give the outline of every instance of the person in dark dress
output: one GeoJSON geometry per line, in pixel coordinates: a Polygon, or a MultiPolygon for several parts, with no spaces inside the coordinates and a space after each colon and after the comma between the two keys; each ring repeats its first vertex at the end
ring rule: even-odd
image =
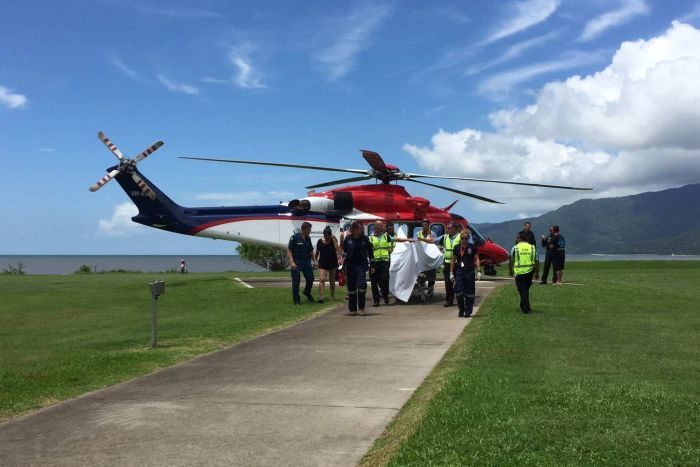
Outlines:
{"type": "MultiPolygon", "coordinates": [[[[549,233],[546,237],[542,234],[541,241],[541,245],[545,250],[545,258],[542,276],[540,284],[546,285],[550,269],[552,265],[552,261],[554,254],[554,236],[553,227],[555,226],[549,226],[549,233]]],[[[554,268],[552,268],[552,283],[556,283],[556,272],[554,268]]]]}
{"type": "Polygon", "coordinates": [[[460,234],[460,241],[454,248],[451,256],[450,271],[450,281],[454,283],[454,294],[457,299],[459,311],[457,316],[468,318],[471,316],[474,307],[476,287],[475,284],[476,275],[475,271],[479,269],[480,263],[477,246],[469,242],[469,232],[465,229],[460,234]]]}
{"type": "Polygon", "coordinates": [[[319,288],[319,302],[323,304],[324,298],[325,281],[329,280],[330,288],[331,300],[335,300],[335,287],[336,275],[339,264],[338,258],[340,254],[340,247],[336,238],[332,235],[332,231],[330,227],[326,227],[323,232],[323,237],[317,241],[315,257],[320,271],[319,288]]]}
{"type": "Polygon", "coordinates": [[[314,301],[311,291],[313,286],[314,279],[313,268],[315,265],[315,259],[313,255],[313,247],[310,239],[311,225],[309,222],[303,222],[301,226],[300,232],[291,236],[288,245],[288,258],[291,270],[293,300],[295,305],[301,305],[299,290],[302,272],[306,282],[303,294],[305,295],[310,303],[314,301]]]}
{"type": "Polygon", "coordinates": [[[362,224],[358,221],[354,221],[351,226],[351,234],[345,237],[343,244],[343,267],[347,276],[347,287],[349,298],[349,311],[352,316],[356,315],[359,309],[360,315],[365,315],[365,303],[367,283],[367,272],[370,262],[373,258],[373,253],[372,246],[369,239],[364,233],[362,224]]]}

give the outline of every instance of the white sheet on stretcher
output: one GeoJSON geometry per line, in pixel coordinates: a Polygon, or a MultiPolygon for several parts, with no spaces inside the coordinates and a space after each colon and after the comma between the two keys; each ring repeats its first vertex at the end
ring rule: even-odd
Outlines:
{"type": "MultiPolygon", "coordinates": [[[[390,272],[390,281],[389,285],[390,291],[395,297],[402,301],[408,301],[420,272],[427,271],[438,268],[443,262],[444,256],[436,245],[417,241],[412,243],[406,242],[397,242],[391,255],[390,272]]],[[[406,233],[401,227],[396,235],[401,238],[406,238],[406,233]]]]}

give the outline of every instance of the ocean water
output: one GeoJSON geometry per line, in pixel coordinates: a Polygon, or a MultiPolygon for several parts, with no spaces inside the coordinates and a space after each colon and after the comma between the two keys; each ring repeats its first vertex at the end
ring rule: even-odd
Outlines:
{"type": "Polygon", "coordinates": [[[16,266],[21,261],[27,274],[71,274],[77,270],[83,265],[87,265],[98,272],[120,269],[147,272],[160,272],[179,268],[180,260],[185,259],[189,272],[218,272],[233,271],[248,272],[265,271],[262,267],[245,261],[238,256],[230,255],[202,255],[180,256],[154,255],[150,256],[134,255],[0,255],[0,273],[10,265],[16,266]]]}
{"type": "MultiPolygon", "coordinates": [[[[147,272],[160,272],[179,268],[180,259],[184,257],[190,272],[224,272],[228,271],[255,272],[265,271],[262,267],[242,260],[239,256],[211,255],[173,256],[161,255],[144,256],[140,255],[0,255],[0,272],[12,265],[16,266],[21,261],[27,274],[70,274],[79,269],[81,265],[87,265],[99,272],[120,269],[147,272]]],[[[700,261],[700,255],[650,255],[646,254],[632,255],[601,254],[583,255],[566,254],[566,261],[609,261],[632,260],[663,260],[684,261],[691,260],[700,261]]]]}

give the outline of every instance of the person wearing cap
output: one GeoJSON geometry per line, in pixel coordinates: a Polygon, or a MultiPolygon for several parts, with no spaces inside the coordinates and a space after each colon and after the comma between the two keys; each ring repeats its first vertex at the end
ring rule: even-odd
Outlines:
{"type": "Polygon", "coordinates": [[[367,272],[370,262],[373,258],[373,253],[372,246],[369,239],[364,233],[362,224],[358,221],[352,221],[350,234],[345,237],[343,243],[343,264],[347,277],[347,288],[349,297],[348,306],[350,315],[354,316],[358,313],[363,316],[365,315],[366,279],[367,272]]]}
{"type": "Polygon", "coordinates": [[[288,245],[287,255],[291,270],[293,300],[295,305],[301,305],[299,290],[302,273],[306,282],[303,294],[305,295],[309,302],[314,302],[314,298],[311,294],[314,280],[314,276],[313,269],[316,265],[313,247],[311,242],[310,235],[312,225],[308,222],[303,222],[299,233],[293,234],[290,238],[288,245]]]}
{"type": "Polygon", "coordinates": [[[480,260],[477,246],[470,242],[469,231],[466,229],[459,234],[459,243],[453,247],[449,267],[450,273],[449,278],[449,282],[454,285],[454,295],[456,296],[459,310],[457,316],[468,318],[472,315],[476,294],[476,273],[480,268],[480,260]]]}
{"type": "Polygon", "coordinates": [[[520,296],[520,309],[525,314],[531,314],[531,307],[529,299],[529,290],[533,281],[533,276],[537,281],[539,273],[539,265],[536,246],[530,245],[520,232],[516,237],[516,242],[511,251],[509,265],[509,271],[511,276],[515,276],[515,281],[516,287],[520,296]]]}
{"type": "MultiPolygon", "coordinates": [[[[429,222],[427,219],[422,221],[422,229],[418,232],[417,239],[423,242],[430,243],[434,242],[435,238],[433,233],[429,227],[429,222]]],[[[427,281],[428,289],[427,295],[431,298],[434,296],[434,287],[436,280],[436,268],[431,270],[423,272],[427,281]]]]}

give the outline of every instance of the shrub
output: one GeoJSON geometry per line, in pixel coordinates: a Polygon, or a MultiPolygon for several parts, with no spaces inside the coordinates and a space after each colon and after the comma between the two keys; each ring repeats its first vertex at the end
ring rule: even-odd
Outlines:
{"type": "Polygon", "coordinates": [[[236,248],[236,252],[245,260],[263,267],[272,271],[281,271],[287,269],[289,266],[287,255],[287,250],[283,248],[247,243],[242,243],[236,248]]]}
{"type": "Polygon", "coordinates": [[[18,262],[16,266],[12,264],[8,264],[8,268],[4,269],[3,270],[3,274],[19,275],[23,275],[26,274],[23,263],[22,262],[18,262]]]}

